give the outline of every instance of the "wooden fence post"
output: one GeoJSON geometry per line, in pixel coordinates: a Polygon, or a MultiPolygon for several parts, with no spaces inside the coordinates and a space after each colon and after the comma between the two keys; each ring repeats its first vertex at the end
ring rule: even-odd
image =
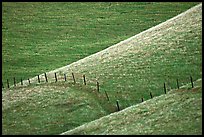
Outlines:
{"type": "Polygon", "coordinates": [[[118,111],[120,111],[119,102],[120,101],[116,100],[117,108],[118,111]]]}
{"type": "Polygon", "coordinates": [[[177,87],[179,90],[179,83],[177,78],[177,87]]]}
{"type": "Polygon", "coordinates": [[[55,82],[57,82],[57,76],[55,71],[55,82]]]}
{"type": "Polygon", "coordinates": [[[164,84],[164,92],[166,95],[166,90],[165,81],[164,84]]]}
{"type": "Polygon", "coordinates": [[[47,83],[48,81],[46,73],[44,73],[46,81],[47,83]]]}
{"type": "Polygon", "coordinates": [[[84,85],[86,85],[86,82],[85,75],[83,75],[84,85]]]}
{"type": "Polygon", "coordinates": [[[194,87],[193,82],[192,76],[190,76],[191,83],[192,85],[192,89],[194,87]]]}
{"type": "Polygon", "coordinates": [[[38,81],[40,84],[40,78],[38,74],[38,81]]]}
{"type": "Polygon", "coordinates": [[[74,84],[76,84],[76,79],[75,81],[74,73],[72,73],[72,77],[73,77],[74,84]]]}
{"type": "Polygon", "coordinates": [[[151,91],[150,93],[150,97],[153,98],[151,91]]]}
{"type": "Polygon", "coordinates": [[[66,74],[64,74],[64,78],[66,82],[66,74]]]}
{"type": "Polygon", "coordinates": [[[97,80],[97,90],[99,93],[99,82],[97,80]]]}
{"type": "Polygon", "coordinates": [[[28,78],[29,86],[30,84],[30,79],[28,78]]]}
{"type": "Polygon", "coordinates": [[[14,79],[14,86],[16,86],[15,76],[14,79]]]}
{"type": "Polygon", "coordinates": [[[9,89],[9,80],[7,78],[7,86],[9,89]]]}
{"type": "Polygon", "coordinates": [[[144,97],[141,98],[142,102],[144,101],[143,98],[144,97]]]}
{"type": "Polygon", "coordinates": [[[107,92],[105,91],[106,96],[108,101],[109,101],[109,98],[107,92]]]}
{"type": "Polygon", "coordinates": [[[21,85],[23,85],[23,81],[21,77],[21,85]]]}
{"type": "Polygon", "coordinates": [[[2,82],[2,88],[4,88],[3,81],[2,82]]]}

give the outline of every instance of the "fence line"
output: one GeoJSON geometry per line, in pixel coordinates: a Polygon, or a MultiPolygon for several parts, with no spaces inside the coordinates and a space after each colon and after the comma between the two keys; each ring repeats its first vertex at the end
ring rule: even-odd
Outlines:
{"type": "MultiPolygon", "coordinates": [[[[57,77],[57,73],[55,71],[54,76],[56,77],[50,77],[51,79],[55,79],[55,82],[60,81],[64,81],[66,82],[69,78],[70,82],[72,78],[74,84],[76,84],[76,79],[81,79],[83,76],[83,80],[82,84],[87,85],[87,81],[85,75],[86,74],[74,73],[72,72],[70,76],[71,77],[66,77],[68,76],[65,74],[63,76],[59,75],[59,77],[57,77]]],[[[99,91],[99,83],[97,79],[93,79],[89,81],[88,85],[94,84],[95,82],[96,86],[97,93],[101,93],[99,91]]],[[[116,100],[117,111],[120,111],[121,109],[119,104],[119,100],[116,100]]],[[[38,83],[42,83],[43,81],[44,80],[40,79],[40,75],[37,75],[37,81],[34,82],[34,83],[38,81],[38,83]]],[[[193,79],[191,75],[190,77],[191,87],[194,88],[193,81],[193,79]]],[[[164,90],[165,95],[167,92],[166,84],[165,81],[163,86],[164,90]]],[[[48,83],[48,78],[46,73],[44,73],[45,81],[46,82],[48,83]]],[[[108,102],[110,99],[106,91],[104,91],[105,94],[108,102]]],[[[16,83],[16,79],[15,77],[13,78],[14,82],[14,87],[17,87],[16,83]]],[[[177,77],[176,82],[177,87],[179,90],[179,82],[177,77]]],[[[149,92],[150,98],[152,99],[153,97],[152,92],[149,92]]],[[[7,87],[10,88],[9,81],[7,78],[7,87]]],[[[31,82],[30,79],[28,77],[28,83],[30,86],[31,82]]],[[[21,82],[19,84],[21,83],[21,86],[23,86],[23,81],[21,77],[21,82]]],[[[142,98],[141,96],[141,102],[145,101],[144,100],[143,96],[142,98]]],[[[5,88],[3,84],[3,80],[2,83],[2,88],[5,88]]],[[[43,76],[44,75],[41,75],[41,79],[43,76]]],[[[49,81],[53,82],[50,80],[49,80],[49,81]]]]}
{"type": "MultiPolygon", "coordinates": [[[[71,77],[72,75],[73,83],[76,84],[78,79],[78,82],[81,78],[82,76],[83,78],[83,84],[86,85],[87,85],[87,84],[92,86],[93,88],[94,83],[96,83],[96,87],[98,92],[99,92],[99,83],[97,79],[89,79],[87,80],[86,76],[84,75],[86,74],[77,73],[73,73],[72,71],[71,76],[68,76],[65,74],[57,76],[57,75],[56,71],[54,74],[55,82],[60,81],[64,81],[71,80],[71,77]],[[88,81],[88,83],[86,82],[88,81]]],[[[38,83],[42,83],[43,81],[42,77],[44,76],[42,75],[37,75],[37,77],[38,83]]],[[[49,79],[50,79],[49,81],[52,82],[51,74],[49,78],[48,77],[46,73],[44,73],[45,81],[46,82],[48,82],[48,78],[49,79]]],[[[194,88],[193,81],[192,75],[191,77],[190,75],[190,80],[192,88],[194,88]]],[[[164,83],[164,92],[166,95],[167,90],[165,81],[164,83]]],[[[177,77],[176,82],[178,90],[179,88],[179,82],[177,77]]],[[[35,83],[36,82],[31,82],[29,78],[28,79],[28,85],[33,84],[31,83],[35,83]]],[[[14,86],[17,86],[16,82],[16,78],[14,76],[14,86]]],[[[10,88],[9,81],[7,78],[7,87],[10,88]]],[[[27,84],[23,83],[22,77],[21,79],[21,85],[25,85],[27,84]]],[[[5,87],[2,81],[2,88],[6,88],[5,87]]]]}
{"type": "MultiPolygon", "coordinates": [[[[76,83],[76,79],[80,80],[82,75],[83,78],[83,84],[86,85],[87,85],[87,82],[85,74],[78,73],[74,73],[72,72],[70,76],[70,77],[67,77],[65,73],[63,77],[63,75],[59,75],[59,77],[57,77],[57,73],[55,72],[54,74],[55,82],[62,81],[67,81],[68,79],[71,80],[71,76],[72,76],[73,82],[75,85],[76,83]]],[[[99,83],[97,79],[89,79],[88,84],[89,85],[92,87],[95,87],[93,86],[96,81],[96,89],[99,94],[100,90],[99,83]]],[[[42,83],[43,81],[42,77],[44,76],[42,74],[40,78],[40,75],[37,75],[37,77],[38,83],[42,83]]],[[[47,74],[45,73],[44,72],[45,82],[48,82],[48,80],[47,74]]],[[[164,83],[164,92],[166,95],[167,90],[165,81],[164,83]]],[[[190,78],[192,88],[194,87],[193,83],[193,79],[191,75],[190,78]]],[[[179,82],[177,77],[176,82],[178,90],[179,88],[179,82]]],[[[16,83],[16,79],[14,76],[14,84],[15,88],[17,86],[16,83]]],[[[7,78],[7,87],[10,88],[9,81],[7,78]]],[[[28,85],[30,85],[32,83],[28,77],[28,85]]],[[[21,86],[23,86],[23,81],[21,77],[21,86]]],[[[150,92],[150,97],[153,98],[152,92],[151,94],[150,92]]],[[[5,88],[3,84],[3,81],[2,84],[2,88],[5,88]]],[[[50,76],[49,79],[52,79],[50,74],[50,76]]],[[[107,97],[107,93],[105,91],[105,93],[107,97]]],[[[52,81],[53,80],[49,80],[51,83],[52,81]]],[[[108,96],[107,99],[109,100],[108,96]]],[[[33,83],[35,83],[34,81],[33,83]]]]}
{"type": "MultiPolygon", "coordinates": [[[[99,85],[100,85],[97,79],[89,79],[88,84],[87,81],[85,74],[75,73],[72,72],[67,78],[67,75],[65,74],[60,74],[58,78],[56,71],[54,74],[54,78],[50,75],[49,79],[55,79],[55,81],[56,82],[61,81],[66,81],[69,80],[70,82],[72,78],[74,84],[78,83],[76,82],[77,78],[79,80],[83,77],[82,83],[84,84],[82,85],[89,85],[94,88],[95,87],[91,85],[95,85],[96,86],[96,90],[99,94],[100,93],[100,89],[99,85]]],[[[43,74],[41,75],[37,75],[37,81],[32,83],[42,83],[43,83],[43,78],[42,80],[43,74]]],[[[190,77],[191,87],[194,88],[193,81],[193,79],[191,75],[190,77]]],[[[45,82],[48,82],[48,78],[47,74],[45,72],[44,74],[45,82]]],[[[164,87],[163,85],[164,90],[165,95],[167,92],[166,84],[164,81],[164,87]]],[[[19,86],[16,84],[16,79],[17,78],[13,77],[14,83],[14,87],[15,87],[19,86]]],[[[106,97],[109,102],[110,99],[106,91],[104,91],[106,97]]],[[[27,84],[24,84],[22,78],[21,77],[20,85],[22,86],[27,84]]],[[[177,87],[179,90],[179,82],[177,77],[176,82],[177,87]]],[[[11,86],[9,85],[9,81],[7,78],[7,87],[10,88],[11,86]]],[[[31,82],[29,78],[28,79],[28,85],[29,85],[33,82],[31,82]]],[[[151,99],[152,98],[153,98],[152,92],[149,93],[151,99]]],[[[3,83],[3,80],[2,82],[2,88],[6,88],[5,87],[3,83]]],[[[143,103],[144,99],[144,98],[142,97],[141,99],[143,103]]],[[[54,81],[50,80],[49,80],[50,82],[54,82],[54,81]]]]}

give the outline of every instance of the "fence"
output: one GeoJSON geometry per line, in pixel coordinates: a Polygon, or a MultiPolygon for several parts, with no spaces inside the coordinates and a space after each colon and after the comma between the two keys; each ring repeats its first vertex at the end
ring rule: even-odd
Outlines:
{"type": "Polygon", "coordinates": [[[19,82],[18,84],[17,81],[17,80],[14,76],[13,81],[8,79],[7,79],[6,83],[7,87],[5,87],[3,80],[2,83],[2,88],[10,88],[19,87],[28,86],[32,84],[52,83],[62,82],[62,81],[74,84],[83,83],[83,85],[87,85],[87,84],[93,88],[98,92],[99,92],[99,82],[96,78],[94,79],[87,78],[89,79],[87,79],[86,75],[79,73],[71,73],[63,74],[54,72],[53,74],[49,73],[50,74],[45,73],[37,76],[31,79],[28,78],[27,80],[22,80],[22,77],[19,82]],[[11,84],[12,83],[14,84],[11,84]]]}
{"type": "MultiPolygon", "coordinates": [[[[16,82],[16,78],[14,76],[13,81],[13,86],[11,86],[8,79],[7,80],[7,86],[4,85],[2,80],[2,88],[6,88],[7,87],[8,89],[12,87],[26,86],[29,85],[39,83],[37,84],[44,83],[50,83],[55,82],[53,83],[59,82],[63,82],[61,81],[67,82],[67,81],[75,85],[75,84],[79,83],[85,85],[85,86],[88,85],[96,91],[96,93],[100,93],[100,85],[99,81],[95,78],[96,79],[88,79],[87,81],[87,78],[85,74],[77,73],[73,73],[73,72],[68,75],[68,73],[66,74],[58,74],[58,76],[56,72],[52,74],[49,74],[49,76],[45,73],[41,75],[37,75],[36,77],[32,79],[32,81],[31,83],[31,79],[28,78],[27,83],[24,79],[24,82],[21,77],[20,81],[21,82],[17,84],[16,82]]],[[[117,111],[120,111],[121,109],[119,104],[119,100],[116,100],[116,105],[117,111]]],[[[165,95],[167,92],[166,83],[164,81],[163,89],[165,95]]],[[[190,79],[191,87],[194,88],[194,85],[192,76],[190,76],[190,79]]],[[[104,91],[105,95],[107,99],[107,101],[110,101],[110,98],[106,91],[104,91]]],[[[180,88],[179,79],[176,79],[176,84],[178,89],[180,88]]],[[[149,92],[150,97],[152,100],[153,96],[152,92],[149,92]]],[[[142,98],[141,96],[141,102],[145,101],[144,100],[143,96],[142,98]]]]}

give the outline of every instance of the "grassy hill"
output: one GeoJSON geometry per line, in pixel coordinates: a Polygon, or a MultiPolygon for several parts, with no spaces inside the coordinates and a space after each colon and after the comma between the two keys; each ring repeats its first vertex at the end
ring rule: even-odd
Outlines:
{"type": "MultiPolygon", "coordinates": [[[[194,81],[202,77],[202,10],[200,5],[174,18],[136,35],[130,38],[112,46],[102,51],[87,57],[71,64],[47,73],[48,79],[55,82],[54,75],[55,72],[63,81],[64,73],[68,76],[69,82],[73,82],[71,73],[75,74],[76,83],[83,85],[83,79],[82,75],[86,75],[86,86],[90,88],[94,91],[96,91],[96,82],[98,81],[100,85],[100,93],[106,93],[110,96],[110,101],[115,102],[118,98],[124,108],[132,104],[140,102],[142,97],[148,100],[150,90],[154,96],[163,94],[163,84],[166,83],[167,90],[173,89],[177,87],[176,80],[178,78],[180,85],[190,82],[190,76],[192,76],[194,81]]],[[[31,80],[37,83],[37,76],[31,80]]],[[[43,74],[41,76],[42,81],[46,81],[43,74]]]]}
{"type": "MultiPolygon", "coordinates": [[[[59,134],[66,131],[109,114],[113,112],[117,111],[116,102],[118,99],[121,109],[140,103],[142,96],[146,100],[150,99],[149,93],[151,92],[154,97],[164,94],[163,87],[163,83],[166,82],[167,92],[171,89],[176,89],[176,79],[179,79],[180,86],[190,82],[190,74],[193,78],[193,81],[202,77],[202,26],[202,6],[201,4],[184,13],[154,27],[140,33],[130,38],[102,51],[92,55],[66,66],[47,73],[49,83],[45,83],[44,74],[40,76],[42,84],[37,84],[37,76],[31,79],[32,84],[28,86],[19,86],[8,89],[3,89],[2,96],[2,120],[3,134],[59,134]],[[56,72],[58,77],[58,82],[54,82],[54,72],[56,72]],[[98,81],[100,85],[99,94],[96,89],[96,82],[98,81]],[[82,75],[85,74],[87,85],[84,85],[82,75]],[[73,84],[72,71],[76,79],[76,84],[73,84]],[[63,74],[67,74],[67,82],[63,80],[63,74]],[[106,97],[105,91],[108,95],[110,99],[108,102],[106,97]]],[[[29,84],[25,80],[23,84],[29,84]]],[[[199,126],[196,130],[200,131],[199,126]]]]}
{"type": "Polygon", "coordinates": [[[13,84],[13,76],[19,82],[21,78],[24,79],[30,78],[42,73],[70,64],[76,61],[106,48],[112,45],[130,37],[138,33],[154,26],[180,13],[197,4],[197,2],[159,2],[161,3],[153,2],[91,2],[58,2],[54,3],[44,2],[3,2],[2,5],[2,80],[6,85],[6,80],[9,79],[10,84],[13,84]]]}
{"type": "Polygon", "coordinates": [[[167,94],[148,100],[136,105],[129,107],[121,111],[113,113],[109,115],[96,120],[85,124],[72,130],[62,133],[62,135],[140,135],[138,134],[145,135],[202,135],[202,79],[195,81],[196,87],[192,89],[188,86],[189,87],[184,87],[180,89],[171,91],[167,94]]]}

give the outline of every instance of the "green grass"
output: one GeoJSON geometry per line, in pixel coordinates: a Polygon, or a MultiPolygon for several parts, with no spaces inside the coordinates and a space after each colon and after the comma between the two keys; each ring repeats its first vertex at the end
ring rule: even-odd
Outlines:
{"type": "Polygon", "coordinates": [[[180,13],[197,4],[197,2],[150,2],[121,2],[123,3],[117,2],[112,3],[108,2],[100,3],[101,2],[64,3],[60,2],[54,3],[35,2],[35,3],[30,2],[28,3],[24,2],[20,3],[13,2],[11,3],[3,2],[2,5],[2,80],[5,84],[8,78],[11,84],[13,84],[13,77],[16,77],[17,81],[19,82],[21,78],[26,79],[71,63],[97,52],[147,29],[160,23],[180,13]]]}
{"type": "MultiPolygon", "coordinates": [[[[58,134],[109,114],[116,111],[116,100],[118,100],[122,109],[140,103],[143,96],[145,101],[150,99],[149,92],[151,91],[154,97],[163,94],[163,84],[165,81],[168,90],[176,88],[176,80],[178,77],[180,86],[190,82],[189,76],[192,75],[194,81],[202,77],[202,33],[202,12],[201,7],[173,21],[169,21],[162,25],[151,30],[148,30],[138,35],[130,41],[125,44],[121,43],[106,50],[74,63],[65,68],[59,69],[55,66],[56,71],[59,76],[66,72],[68,78],[68,82],[64,82],[41,84],[36,84],[36,79],[32,79],[33,85],[8,89],[3,89],[2,96],[2,102],[3,106],[2,111],[2,120],[3,134],[58,134]],[[76,78],[77,84],[73,86],[71,72],[74,72],[76,78]],[[87,85],[83,86],[82,74],[85,74],[87,79],[87,85]],[[96,81],[100,82],[100,93],[96,93],[96,81]],[[104,91],[108,93],[111,101],[107,101],[104,91]]],[[[32,58],[36,61],[30,60],[32,65],[38,65],[33,62],[38,61],[40,67],[36,66],[30,71],[41,73],[45,71],[40,64],[41,60],[37,58],[32,58]],[[38,70],[40,68],[41,72],[38,70]]],[[[66,55],[60,54],[63,59],[70,55],[66,51],[54,46],[51,38],[50,52],[57,50],[64,52],[66,55]]],[[[36,51],[43,52],[39,57],[50,55],[41,46],[36,46],[36,51]]],[[[56,65],[63,62],[57,55],[52,56],[59,62],[50,61],[52,63],[56,65]]],[[[53,71],[48,74],[49,83],[53,77],[53,71]]],[[[166,3],[149,3],[160,7],[164,10],[161,5],[166,3]]],[[[3,59],[4,57],[5,47],[3,42],[3,59]]],[[[201,131],[199,127],[194,126],[195,130],[201,131]]],[[[48,69],[47,64],[51,58],[47,57],[46,64],[48,69]]],[[[25,54],[32,52],[32,50],[26,50],[25,54]]],[[[166,9],[168,4],[173,5],[177,3],[168,3],[166,9]]],[[[155,7],[153,11],[160,9],[155,7]]],[[[187,5],[193,3],[182,3],[187,5]]],[[[191,133],[186,131],[186,135],[191,133]]],[[[12,50],[14,53],[18,50],[12,50]]],[[[179,3],[175,8],[180,6],[179,3]]],[[[135,27],[135,31],[139,27],[135,27]]],[[[94,48],[96,45],[92,43],[94,48]]],[[[3,64],[3,72],[5,66],[3,64]]],[[[84,48],[87,48],[88,43],[84,48]]],[[[202,120],[198,119],[199,123],[202,120]]],[[[35,12],[37,13],[41,11],[41,10],[35,12]]],[[[80,48],[75,45],[74,47],[80,48]]],[[[86,50],[82,49],[81,52],[86,50]]],[[[10,54],[15,55],[12,52],[10,54]]],[[[3,34],[3,39],[5,38],[3,34]]],[[[26,77],[26,72],[24,76],[26,77]]]]}
{"type": "Polygon", "coordinates": [[[151,99],[137,105],[132,106],[122,111],[114,113],[91,122],[85,124],[72,130],[62,133],[65,135],[201,135],[202,133],[202,80],[195,82],[197,85],[195,89],[184,87],[178,90],[173,90],[167,94],[151,99]]]}
{"type": "Polygon", "coordinates": [[[3,134],[19,135],[32,134],[60,134],[68,129],[72,129],[82,124],[99,118],[102,116],[109,114],[100,104],[100,102],[96,95],[92,94],[86,88],[78,86],[73,86],[68,83],[61,82],[61,83],[50,84],[38,85],[32,85],[26,88],[14,88],[7,92],[3,94],[2,121],[3,130],[3,134]],[[82,93],[79,89],[80,88],[84,89],[82,93]]]}

